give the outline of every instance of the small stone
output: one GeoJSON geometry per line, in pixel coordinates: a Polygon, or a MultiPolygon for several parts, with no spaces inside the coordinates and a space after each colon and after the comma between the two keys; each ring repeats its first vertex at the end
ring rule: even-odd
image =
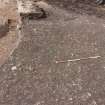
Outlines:
{"type": "Polygon", "coordinates": [[[13,71],[17,69],[17,68],[18,67],[14,66],[10,69],[13,71]]]}
{"type": "Polygon", "coordinates": [[[70,101],[74,100],[72,99],[74,98],[69,98],[70,101]]]}
{"type": "Polygon", "coordinates": [[[41,105],[41,102],[36,102],[38,103],[34,104],[35,105],[41,105]]]}
{"type": "Polygon", "coordinates": [[[56,103],[58,100],[60,99],[56,99],[56,103]]]}
{"type": "Polygon", "coordinates": [[[94,99],[90,105],[97,105],[96,101],[94,99]]]}
{"type": "Polygon", "coordinates": [[[87,92],[88,93],[84,93],[81,97],[81,100],[84,101],[88,100],[91,96],[91,93],[87,92]]]}
{"type": "Polygon", "coordinates": [[[87,94],[90,98],[91,97],[91,93],[88,92],[87,94]]]}
{"type": "Polygon", "coordinates": [[[52,9],[51,5],[50,5],[47,3],[43,1],[40,1],[36,2],[36,5],[40,8],[41,8],[47,12],[50,12],[52,9]]]}

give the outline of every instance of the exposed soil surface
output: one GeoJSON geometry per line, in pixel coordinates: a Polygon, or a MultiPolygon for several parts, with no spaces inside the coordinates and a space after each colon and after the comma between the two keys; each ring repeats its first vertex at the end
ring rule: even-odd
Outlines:
{"type": "Polygon", "coordinates": [[[9,26],[9,32],[6,34],[8,35],[6,35],[1,38],[0,39],[0,65],[5,61],[10,54],[13,49],[15,46],[15,44],[17,40],[18,36],[16,35],[16,31],[17,17],[18,17],[16,11],[16,2],[15,2],[12,0],[8,1],[10,0],[7,1],[4,3],[1,2],[0,7],[0,16],[2,16],[6,17],[6,18],[11,20],[11,22],[9,26]]]}
{"type": "Polygon", "coordinates": [[[103,7],[98,7],[92,2],[84,0],[84,2],[79,0],[74,2],[70,0],[53,0],[52,4],[57,6],[54,6],[50,12],[52,13],[46,18],[37,20],[26,20],[21,30],[22,37],[21,41],[14,51],[5,63],[1,66],[0,71],[0,105],[105,105],[105,33],[104,12],[103,7]],[[101,16],[101,18],[97,17],[101,16]]]}
{"type": "MultiPolygon", "coordinates": [[[[1,60],[2,59],[6,59],[7,57],[7,56],[13,47],[15,42],[16,42],[17,36],[16,37],[16,32],[15,30],[18,18],[16,11],[17,7],[16,6],[16,1],[12,1],[8,2],[8,1],[0,7],[0,15],[6,17],[7,17],[12,20],[12,22],[11,26],[12,26],[8,34],[9,35],[7,35],[4,37],[0,39],[0,56],[0,63],[2,63],[1,61],[5,61],[3,60],[1,60]]],[[[91,15],[102,18],[104,19],[105,15],[105,11],[104,6],[97,6],[94,0],[59,0],[61,1],[55,0],[48,0],[51,4],[56,5],[61,8],[63,8],[69,11],[71,11],[81,14],[86,14],[91,15]]]]}
{"type": "MultiPolygon", "coordinates": [[[[55,2],[53,1],[52,5],[58,5],[51,9],[51,14],[46,18],[38,20],[27,20],[25,21],[21,31],[22,38],[21,41],[15,50],[6,62],[2,66],[0,69],[0,105],[105,105],[105,26],[104,19],[97,17],[99,13],[97,12],[95,16],[96,6],[87,1],[75,3],[74,2],[72,6],[70,1],[64,2],[66,1],[61,0],[61,2],[57,1],[55,2]],[[92,9],[95,14],[89,15],[91,14],[85,12],[91,12],[92,9]],[[81,8],[76,6],[81,4],[81,8]],[[87,11],[84,7],[88,7],[87,11]],[[91,10],[88,8],[92,8],[91,10]],[[60,6],[60,8],[57,7],[60,6]]],[[[102,13],[101,16],[105,16],[102,13]]]]}

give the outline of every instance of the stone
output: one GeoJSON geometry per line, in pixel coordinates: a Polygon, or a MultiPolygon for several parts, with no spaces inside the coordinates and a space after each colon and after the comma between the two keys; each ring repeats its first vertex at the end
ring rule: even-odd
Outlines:
{"type": "Polygon", "coordinates": [[[43,1],[40,1],[36,2],[36,4],[40,9],[41,7],[44,11],[48,12],[51,12],[52,8],[52,6],[47,3],[43,1]]]}
{"type": "Polygon", "coordinates": [[[105,4],[105,0],[96,0],[96,3],[100,5],[104,5],[105,4]]]}
{"type": "MultiPolygon", "coordinates": [[[[40,3],[33,1],[28,0],[24,1],[20,0],[17,0],[18,12],[20,15],[20,17],[25,18],[33,19],[37,19],[41,18],[46,17],[46,13],[43,8],[39,6],[40,3]]],[[[42,7],[44,5],[45,7],[45,4],[43,3],[41,3],[42,7]]]]}
{"type": "Polygon", "coordinates": [[[1,16],[0,19],[0,38],[6,35],[9,30],[8,18],[7,20],[5,17],[1,16]]]}
{"type": "Polygon", "coordinates": [[[15,66],[14,66],[10,69],[13,71],[14,71],[18,68],[15,66]]]}

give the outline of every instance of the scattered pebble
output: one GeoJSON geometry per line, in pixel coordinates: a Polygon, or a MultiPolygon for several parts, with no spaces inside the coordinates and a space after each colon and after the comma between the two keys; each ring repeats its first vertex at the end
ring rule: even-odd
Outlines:
{"type": "Polygon", "coordinates": [[[81,97],[81,100],[84,101],[88,100],[91,96],[91,93],[87,92],[88,93],[84,93],[81,97]]]}
{"type": "Polygon", "coordinates": [[[10,69],[13,71],[17,69],[17,68],[18,67],[14,66],[10,69]]]}
{"type": "Polygon", "coordinates": [[[72,99],[74,98],[69,98],[70,101],[74,100],[72,99]]]}

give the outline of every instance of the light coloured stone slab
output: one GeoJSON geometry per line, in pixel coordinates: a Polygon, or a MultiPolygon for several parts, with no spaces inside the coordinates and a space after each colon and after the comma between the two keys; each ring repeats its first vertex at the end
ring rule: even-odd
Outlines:
{"type": "Polygon", "coordinates": [[[18,10],[19,13],[27,14],[30,13],[34,13],[38,12],[38,10],[34,2],[29,0],[24,1],[20,0],[17,0],[18,10]]]}
{"type": "Polygon", "coordinates": [[[17,0],[18,13],[22,15],[20,16],[26,16],[30,15],[37,18],[43,17],[43,15],[48,14],[48,12],[47,14],[48,10],[52,7],[50,6],[46,3],[42,1],[36,1],[38,2],[34,1],[28,0],[25,1],[21,0],[17,0]]]}

